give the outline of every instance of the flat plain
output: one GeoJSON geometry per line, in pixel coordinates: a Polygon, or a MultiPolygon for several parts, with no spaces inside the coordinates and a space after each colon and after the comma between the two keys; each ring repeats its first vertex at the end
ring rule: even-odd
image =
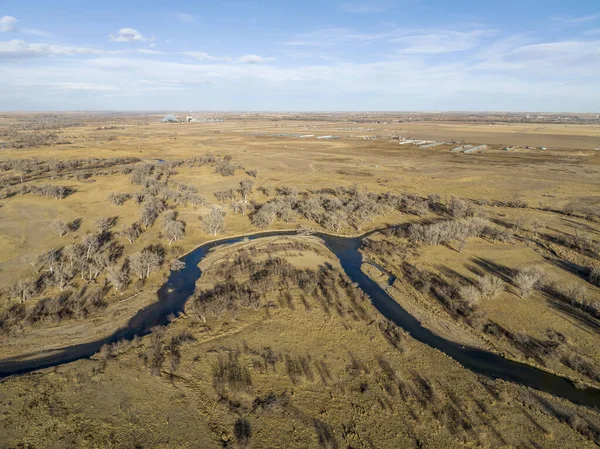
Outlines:
{"type": "Polygon", "coordinates": [[[582,387],[600,388],[600,150],[600,125],[458,120],[425,121],[390,115],[358,120],[354,115],[280,114],[220,114],[221,123],[162,123],[163,114],[7,114],[0,117],[0,288],[0,360],[30,359],[71,345],[99,340],[122,328],[139,310],[157,301],[157,293],[178,258],[209,240],[270,230],[298,230],[298,236],[264,238],[217,248],[200,263],[202,274],[184,312],[146,336],[105,346],[95,357],[1,380],[0,387],[0,447],[596,447],[600,442],[599,411],[510,382],[479,376],[385,320],[344,273],[336,257],[311,232],[356,236],[374,231],[362,240],[363,271],[384,287],[392,298],[426,327],[449,341],[480,348],[564,377],[582,387]],[[449,150],[466,144],[488,148],[472,154],[449,150]]]}

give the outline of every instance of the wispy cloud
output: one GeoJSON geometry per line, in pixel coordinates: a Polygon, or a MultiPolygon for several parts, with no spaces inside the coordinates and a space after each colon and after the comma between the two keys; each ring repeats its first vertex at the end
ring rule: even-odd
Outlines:
{"type": "Polygon", "coordinates": [[[346,43],[366,43],[389,36],[389,33],[384,32],[376,33],[362,33],[346,28],[341,28],[331,27],[300,34],[291,40],[282,42],[283,45],[292,46],[328,46],[346,43]]]}
{"type": "Polygon", "coordinates": [[[191,23],[195,22],[195,18],[193,15],[184,13],[179,13],[175,14],[175,16],[180,22],[187,23],[191,23]]]}
{"type": "Polygon", "coordinates": [[[143,36],[140,32],[135,29],[131,28],[121,28],[116,35],[109,35],[109,40],[112,42],[141,42],[154,40],[151,38],[147,38],[143,36]]]}
{"type": "Polygon", "coordinates": [[[52,39],[53,37],[51,33],[46,32],[42,30],[30,28],[21,28],[23,29],[19,29],[19,31],[25,34],[43,38],[46,39],[52,39]]]}
{"type": "Polygon", "coordinates": [[[149,49],[134,49],[106,50],[88,47],[82,47],[52,44],[46,43],[28,43],[22,40],[4,41],[0,42],[0,59],[21,59],[66,56],[101,55],[121,55],[128,54],[159,55],[163,52],[149,49]]]}
{"type": "Polygon", "coordinates": [[[594,21],[600,19],[600,13],[596,13],[598,14],[594,14],[583,16],[567,19],[566,20],[572,23],[585,23],[594,21]]]}
{"type": "Polygon", "coordinates": [[[14,31],[16,28],[16,24],[17,20],[15,17],[9,16],[4,16],[0,18],[0,32],[7,32],[14,31]]]}
{"type": "Polygon", "coordinates": [[[397,43],[402,45],[401,52],[408,54],[438,54],[470,50],[477,47],[482,37],[491,35],[494,32],[487,30],[480,30],[464,31],[444,31],[438,32],[422,33],[391,39],[390,42],[397,43]]]}
{"type": "Polygon", "coordinates": [[[199,61],[216,62],[225,62],[232,63],[237,62],[247,64],[259,64],[263,63],[272,62],[276,59],[272,57],[263,57],[256,55],[252,54],[244,55],[239,57],[223,56],[217,56],[211,55],[205,52],[189,51],[187,52],[180,52],[180,54],[193,58],[199,61]]]}

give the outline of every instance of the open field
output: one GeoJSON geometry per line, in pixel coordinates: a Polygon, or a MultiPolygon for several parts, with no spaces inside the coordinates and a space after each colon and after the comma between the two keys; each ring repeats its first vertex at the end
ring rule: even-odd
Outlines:
{"type": "MultiPolygon", "coordinates": [[[[316,115],[231,114],[221,123],[161,123],[159,114],[72,114],[43,119],[27,114],[0,116],[0,230],[0,358],[31,358],[55,349],[100,339],[123,327],[137,311],[157,300],[156,291],[165,281],[173,260],[214,238],[281,229],[317,230],[340,235],[359,235],[379,229],[364,240],[361,250],[366,262],[362,270],[384,286],[395,301],[435,333],[465,345],[482,348],[572,379],[579,384],[600,388],[600,150],[599,124],[409,121],[388,115],[366,123],[340,114],[330,121],[316,115]],[[487,150],[472,154],[448,151],[461,144],[488,145],[487,150]],[[439,146],[398,145],[402,138],[441,142],[439,146]],[[340,136],[330,141],[316,136],[340,136]]],[[[6,380],[0,386],[0,446],[61,447],[589,447],[600,444],[599,412],[517,385],[476,375],[440,352],[417,341],[382,318],[365,297],[360,312],[337,260],[316,238],[303,236],[246,242],[223,248],[203,260],[196,292],[210,292],[218,283],[237,282],[255,292],[248,304],[215,308],[210,295],[188,301],[184,314],[151,335],[107,348],[94,358],[6,380]],[[303,290],[297,281],[269,268],[272,259],[321,279],[330,290],[303,290]],[[263,269],[268,274],[264,286],[252,277],[263,269]],[[241,254],[248,254],[253,264],[238,262],[241,254]],[[36,425],[21,426],[23,418],[36,425]]]]}

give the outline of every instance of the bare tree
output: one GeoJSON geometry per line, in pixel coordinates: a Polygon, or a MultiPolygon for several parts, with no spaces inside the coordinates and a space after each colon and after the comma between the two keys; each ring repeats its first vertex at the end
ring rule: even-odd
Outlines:
{"type": "Polygon", "coordinates": [[[127,285],[129,278],[128,274],[123,268],[116,265],[112,265],[107,268],[106,277],[112,286],[121,294],[127,285]]]}
{"type": "Polygon", "coordinates": [[[128,240],[131,245],[138,237],[139,237],[142,232],[142,231],[138,223],[133,223],[132,225],[123,229],[120,233],[120,235],[128,240]]]}
{"type": "Polygon", "coordinates": [[[161,371],[162,365],[164,362],[165,356],[163,351],[164,337],[164,333],[165,331],[163,326],[157,326],[152,329],[152,332],[150,338],[150,346],[147,353],[147,359],[150,371],[151,371],[152,375],[159,376],[161,371]]]}
{"type": "Polygon", "coordinates": [[[66,286],[68,286],[73,278],[73,273],[68,264],[61,262],[56,267],[51,274],[46,280],[50,285],[55,285],[59,287],[62,292],[66,286]]]}
{"type": "Polygon", "coordinates": [[[532,230],[533,234],[537,236],[537,233],[538,235],[540,229],[543,227],[543,223],[536,219],[534,219],[530,224],[531,232],[532,230]]]}
{"type": "Polygon", "coordinates": [[[519,289],[519,296],[522,298],[527,298],[532,294],[534,290],[544,288],[546,277],[544,270],[540,267],[534,266],[522,269],[517,273],[513,280],[514,284],[519,289]]]}
{"type": "Polygon", "coordinates": [[[235,201],[231,203],[231,207],[233,211],[234,215],[237,215],[239,212],[243,215],[245,215],[246,208],[246,204],[242,201],[235,201]]]}
{"type": "Polygon", "coordinates": [[[45,269],[51,273],[53,273],[55,267],[61,259],[62,256],[60,250],[54,249],[40,255],[37,260],[37,265],[41,266],[41,269],[45,269]]]}
{"type": "Polygon", "coordinates": [[[252,191],[254,183],[251,179],[247,179],[240,182],[238,190],[241,193],[244,203],[247,203],[247,200],[248,196],[252,191]]]}
{"type": "Polygon", "coordinates": [[[480,299],[481,295],[480,291],[475,287],[471,285],[467,285],[469,286],[464,286],[459,289],[459,293],[462,300],[466,302],[468,305],[472,307],[478,303],[480,299]]]}
{"type": "Polygon", "coordinates": [[[123,205],[131,196],[130,194],[126,194],[114,193],[114,192],[109,194],[108,199],[110,201],[119,206],[123,205]]]}
{"type": "Polygon", "coordinates": [[[83,241],[83,245],[85,249],[85,259],[89,259],[99,250],[101,246],[101,242],[99,236],[91,234],[93,235],[88,235],[84,236],[83,241]]]}
{"type": "Polygon", "coordinates": [[[17,281],[9,290],[9,294],[13,297],[19,299],[19,302],[23,303],[30,299],[35,293],[37,289],[37,282],[32,278],[28,278],[17,281]]]}
{"type": "Polygon", "coordinates": [[[516,232],[518,232],[523,229],[525,228],[526,220],[524,216],[520,215],[515,219],[514,226],[516,232]]]}
{"type": "Polygon", "coordinates": [[[214,236],[221,232],[223,232],[225,228],[224,223],[224,213],[218,206],[213,206],[207,215],[202,218],[202,223],[205,231],[214,236]]]}
{"type": "Polygon", "coordinates": [[[186,264],[182,261],[178,259],[177,259],[171,263],[170,268],[173,271],[179,271],[185,268],[186,266],[186,264]]]}
{"type": "Polygon", "coordinates": [[[96,220],[95,224],[97,231],[101,234],[108,231],[109,230],[116,225],[117,217],[102,217],[97,220],[96,220]]]}
{"type": "Polygon", "coordinates": [[[154,251],[148,248],[132,254],[129,259],[129,264],[131,271],[141,279],[147,278],[151,273],[158,270],[162,263],[162,258],[154,251]]]}
{"type": "Polygon", "coordinates": [[[180,341],[175,337],[171,337],[170,342],[166,346],[166,352],[169,363],[169,371],[171,376],[173,376],[177,369],[180,363],[181,357],[181,353],[179,347],[180,341]]]}
{"type": "Polygon", "coordinates": [[[498,297],[504,290],[504,284],[502,280],[498,277],[490,274],[486,274],[478,279],[478,286],[482,294],[485,298],[494,299],[498,297]]]}
{"type": "Polygon", "coordinates": [[[166,237],[169,241],[169,246],[175,241],[184,237],[185,235],[185,226],[184,222],[174,219],[165,219],[163,225],[163,229],[166,237]]]}
{"type": "Polygon", "coordinates": [[[69,226],[64,222],[60,220],[56,220],[52,222],[52,229],[61,237],[65,235],[69,230],[69,226]]]}

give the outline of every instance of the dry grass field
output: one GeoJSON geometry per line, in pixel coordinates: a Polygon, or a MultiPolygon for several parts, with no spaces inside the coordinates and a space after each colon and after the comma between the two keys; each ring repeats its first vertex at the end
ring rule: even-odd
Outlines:
{"type": "MultiPolygon", "coordinates": [[[[98,340],[123,327],[138,310],[154,302],[174,260],[208,240],[260,231],[301,228],[353,236],[380,229],[365,240],[361,252],[367,262],[362,270],[383,285],[393,275],[388,293],[423,325],[450,340],[485,349],[572,379],[579,384],[600,388],[600,150],[599,125],[398,121],[391,118],[370,123],[292,116],[225,114],[223,123],[161,123],[159,114],[71,114],[48,118],[25,114],[0,117],[0,359],[34,356],[71,345],[98,340]],[[393,136],[444,142],[431,148],[400,144],[393,136]],[[469,154],[448,151],[461,144],[489,145],[484,152],[469,154]],[[333,141],[293,135],[341,136],[333,141]],[[121,206],[108,196],[124,193],[121,206]],[[137,230],[131,244],[124,231],[137,230]],[[243,182],[252,181],[244,201],[243,182]],[[182,225],[176,239],[169,233],[182,225]]],[[[188,300],[185,313],[151,335],[107,348],[93,358],[7,379],[0,382],[0,447],[516,447],[593,447],[600,444],[599,412],[521,386],[476,375],[442,353],[415,340],[385,320],[345,279],[336,258],[314,237],[278,237],[222,247],[203,260],[196,292],[212,292],[219,283],[248,283],[256,303],[207,309],[211,295],[188,300]],[[297,280],[268,269],[271,260],[320,280],[330,290],[303,290],[297,280]],[[253,284],[253,272],[267,270],[270,288],[253,284]],[[243,254],[250,254],[250,267],[232,271],[243,254]]]]}

